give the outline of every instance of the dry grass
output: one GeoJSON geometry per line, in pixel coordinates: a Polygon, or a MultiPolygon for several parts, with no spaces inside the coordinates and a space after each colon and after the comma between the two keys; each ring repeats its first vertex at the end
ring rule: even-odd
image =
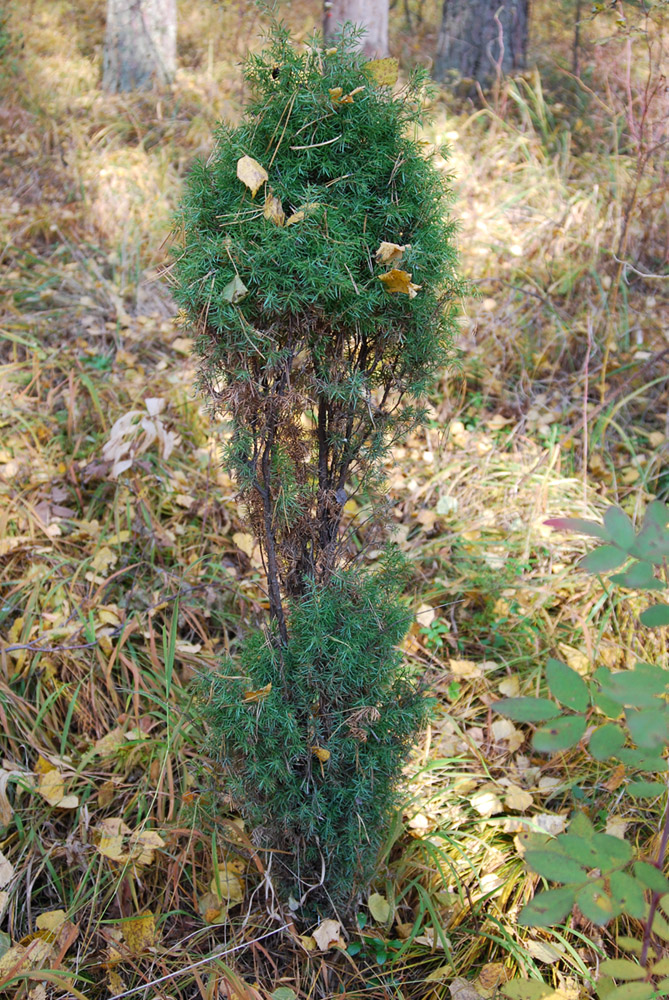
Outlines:
{"type": "MultiPolygon", "coordinates": [[[[248,864],[248,832],[215,791],[189,708],[189,680],[197,669],[211,669],[266,608],[260,564],[218,457],[225,424],[213,425],[193,395],[189,337],[175,323],[171,301],[156,275],[181,179],[195,156],[207,153],[213,121],[238,115],[243,97],[237,63],[256,35],[257,14],[252,7],[192,4],[182,14],[182,70],[171,94],[108,98],[96,91],[104,5],[34,1],[27,17],[15,6],[11,27],[25,36],[16,72],[2,81],[0,235],[3,296],[0,318],[0,561],[3,585],[0,615],[1,824],[3,926],[0,989],[11,996],[263,997],[283,986],[302,996],[358,995],[446,996],[454,975],[466,976],[485,998],[513,973],[544,977],[575,999],[591,976],[598,952],[613,950],[612,937],[576,920],[568,934],[521,930],[514,919],[533,889],[513,839],[532,822],[557,831],[582,793],[594,815],[605,808],[645,850],[653,837],[653,813],[603,798],[594,764],[581,753],[548,761],[533,758],[521,732],[501,726],[489,706],[502,690],[536,691],[546,654],[558,654],[579,672],[667,655],[640,632],[628,604],[603,601],[599,585],[572,570],[583,543],[551,533],[542,522],[550,515],[595,516],[614,497],[632,511],[666,487],[665,368],[643,366],[665,344],[666,282],[620,273],[612,256],[620,242],[634,158],[604,142],[609,133],[594,111],[578,130],[540,92],[539,78],[513,84],[483,113],[439,103],[431,138],[452,144],[465,268],[483,294],[465,304],[460,344],[462,377],[451,374],[434,394],[430,427],[397,451],[388,470],[400,543],[414,562],[418,616],[405,650],[425,670],[439,703],[435,719],[408,772],[407,808],[389,835],[376,887],[392,904],[393,922],[344,929],[357,954],[309,952],[309,930],[266,908],[262,860],[248,864]],[[164,399],[158,437],[135,424],[130,465],[115,478],[105,445],[118,418],[164,399]],[[611,322],[617,338],[604,368],[611,322]],[[558,949],[557,962],[546,962],[546,944],[558,949]],[[164,434],[180,437],[170,454],[164,434]]],[[[638,270],[661,272],[661,215],[634,209],[625,254],[638,270]]],[[[288,12],[306,33],[314,6],[303,3],[288,12]]],[[[640,196],[652,205],[662,176],[651,171],[640,196]]],[[[600,99],[619,100],[613,86],[600,99]]]]}

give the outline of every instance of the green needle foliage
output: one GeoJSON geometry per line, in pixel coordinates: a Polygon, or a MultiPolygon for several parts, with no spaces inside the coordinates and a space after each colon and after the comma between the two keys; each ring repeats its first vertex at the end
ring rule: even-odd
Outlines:
{"type": "Polygon", "coordinates": [[[356,32],[348,27],[333,48],[294,49],[284,29],[276,27],[265,52],[249,57],[245,73],[254,94],[239,127],[219,126],[214,154],[192,170],[183,202],[173,272],[176,297],[197,332],[201,389],[233,425],[226,456],[265,561],[270,618],[266,631],[248,636],[237,662],[209,681],[202,711],[210,733],[209,749],[224,765],[230,792],[264,846],[274,848],[274,870],[296,898],[346,906],[370,878],[378,842],[407,750],[424,716],[424,705],[396,650],[411,620],[399,596],[403,572],[394,556],[374,575],[353,564],[351,533],[341,525],[347,498],[363,494],[380,531],[384,521],[383,460],[394,443],[424,418],[420,399],[433,375],[447,362],[453,322],[452,303],[462,288],[454,272],[453,224],[445,218],[449,187],[414,134],[421,121],[421,72],[396,94],[386,77],[393,61],[366,63],[356,48],[356,32]]]}

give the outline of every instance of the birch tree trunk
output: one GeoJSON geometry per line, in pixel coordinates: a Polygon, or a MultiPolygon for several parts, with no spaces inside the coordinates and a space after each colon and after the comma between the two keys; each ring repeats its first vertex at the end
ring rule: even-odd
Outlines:
{"type": "Polygon", "coordinates": [[[494,82],[498,74],[502,76],[523,69],[526,63],[529,21],[529,0],[444,0],[434,68],[434,78],[444,81],[452,71],[459,77],[475,80],[483,87],[488,87],[494,82]]]}
{"type": "Polygon", "coordinates": [[[360,43],[363,52],[371,58],[387,56],[388,50],[388,0],[327,0],[324,4],[324,36],[326,40],[331,39],[346,21],[362,27],[367,31],[360,43]]]}
{"type": "Polygon", "coordinates": [[[165,85],[172,81],[176,67],[176,0],[107,0],[107,14],[103,64],[103,88],[111,93],[150,89],[155,85],[165,85]]]}

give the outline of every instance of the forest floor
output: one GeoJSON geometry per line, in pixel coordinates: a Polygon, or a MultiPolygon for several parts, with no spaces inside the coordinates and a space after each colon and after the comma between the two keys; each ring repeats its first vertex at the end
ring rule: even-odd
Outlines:
{"type": "Polygon", "coordinates": [[[574,566],[588,543],[545,526],[550,516],[597,517],[614,502],[637,520],[650,499],[669,496],[667,169],[655,148],[667,119],[666,98],[640,54],[632,79],[602,69],[626,52],[627,38],[593,33],[589,84],[546,66],[500,87],[483,108],[435,96],[425,140],[449,144],[463,269],[477,293],[463,303],[454,366],[433,389],[429,426],[396,449],[387,468],[398,542],[415,567],[416,619],[405,652],[424,672],[439,703],[408,771],[406,807],[388,836],[374,889],[380,897],[355,925],[338,928],[342,943],[320,949],[318,934],[268,912],[262,871],[243,860],[249,832],[215,795],[190,706],[189,682],[197,670],[211,669],[264,609],[261,562],[219,458],[225,422],[214,423],[193,391],[192,339],[178,321],[161,269],[182,179],[195,156],[207,156],[216,119],[238,117],[244,98],[238,63],[258,27],[256,8],[193,3],[180,28],[181,70],[170,94],[108,97],[98,89],[104,3],[32,2],[28,18],[9,20],[0,33],[0,559],[2,590],[0,609],[0,993],[18,997],[269,997],[351,995],[488,998],[516,976],[520,1000],[574,1000],[591,992],[600,957],[616,954],[615,931],[576,917],[556,931],[519,927],[516,915],[540,882],[522,862],[522,833],[531,828],[559,834],[575,807],[649,857],[656,841],[661,804],[623,800],[599,781],[594,762],[581,748],[545,759],[529,750],[526,729],[494,715],[490,705],[500,694],[539,693],[549,654],[586,676],[601,664],[617,669],[639,660],[666,662],[665,638],[638,625],[635,598],[613,596],[574,566]]]}

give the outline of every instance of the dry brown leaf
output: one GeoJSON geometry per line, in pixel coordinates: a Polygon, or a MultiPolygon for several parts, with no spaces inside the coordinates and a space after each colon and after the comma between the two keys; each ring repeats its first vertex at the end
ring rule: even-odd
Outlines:
{"type": "Polygon", "coordinates": [[[269,179],[267,172],[258,161],[246,154],[237,161],[237,176],[250,190],[254,198],[259,188],[269,179]]]}
{"type": "Polygon", "coordinates": [[[375,253],[376,261],[381,264],[386,264],[400,260],[406,251],[410,248],[410,244],[401,245],[391,242],[382,241],[375,253]]]}
{"type": "Polygon", "coordinates": [[[329,88],[329,95],[334,105],[354,104],[354,96],[365,89],[362,85],[344,96],[342,87],[329,88]]]}
{"type": "Polygon", "coordinates": [[[379,276],[379,280],[383,282],[386,288],[389,293],[400,293],[409,295],[410,299],[416,297],[418,291],[423,286],[415,284],[411,281],[412,273],[394,268],[384,274],[379,276]]]}
{"type": "Polygon", "coordinates": [[[270,187],[265,199],[263,214],[265,219],[273,222],[277,225],[283,227],[285,220],[285,213],[283,209],[281,201],[273,192],[270,187]]]}
{"type": "Polygon", "coordinates": [[[320,925],[314,931],[312,935],[320,951],[326,951],[334,946],[343,946],[344,943],[340,935],[341,925],[339,921],[329,918],[322,921],[320,925]]]}
{"type": "Polygon", "coordinates": [[[270,682],[263,688],[256,690],[252,690],[245,693],[244,698],[244,702],[257,702],[261,701],[269,695],[272,689],[272,683],[270,682]]]}

